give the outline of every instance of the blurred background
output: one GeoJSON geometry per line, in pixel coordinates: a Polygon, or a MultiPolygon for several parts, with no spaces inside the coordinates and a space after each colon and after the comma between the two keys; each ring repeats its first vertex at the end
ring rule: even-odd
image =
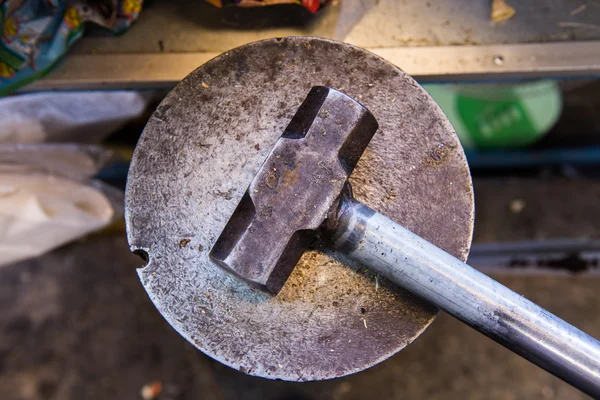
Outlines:
{"type": "Polygon", "coordinates": [[[493,399],[582,399],[586,396],[443,313],[412,345],[390,359],[362,373],[336,380],[303,384],[269,381],[244,375],[204,356],[175,332],[152,305],[135,274],[142,261],[129,252],[123,220],[123,196],[130,158],[146,121],[169,90],[200,64],[231,48],[260,39],[293,35],[319,36],[345,41],[375,52],[413,76],[433,96],[453,124],[464,147],[473,176],[476,204],[476,225],[469,263],[593,336],[600,337],[600,166],[600,2],[595,0],[510,1],[320,0],[1,0],[0,15],[3,31],[0,49],[0,297],[0,399],[360,399],[364,398],[493,399]]]}

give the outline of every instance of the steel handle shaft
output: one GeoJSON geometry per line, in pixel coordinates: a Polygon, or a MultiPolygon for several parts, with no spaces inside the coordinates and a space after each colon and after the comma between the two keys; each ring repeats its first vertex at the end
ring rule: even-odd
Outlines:
{"type": "Polygon", "coordinates": [[[428,301],[537,365],[543,368],[594,398],[600,398],[600,342],[559,318],[394,222],[364,205],[352,200],[344,200],[338,214],[339,221],[334,234],[334,246],[356,261],[381,274],[416,295],[428,301]]]}

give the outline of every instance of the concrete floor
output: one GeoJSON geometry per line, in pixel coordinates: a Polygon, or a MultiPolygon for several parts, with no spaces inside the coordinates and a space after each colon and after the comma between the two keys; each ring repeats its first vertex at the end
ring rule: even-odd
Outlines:
{"type": "MultiPolygon", "coordinates": [[[[584,399],[584,395],[476,332],[445,315],[441,315],[425,333],[405,350],[383,363],[364,372],[331,381],[299,384],[271,381],[250,377],[215,362],[196,350],[169,327],[151,304],[138,280],[135,269],[140,263],[138,258],[130,254],[124,234],[120,232],[94,236],[36,259],[0,269],[0,303],[3,313],[0,323],[0,400],[66,399],[140,399],[140,388],[149,382],[160,381],[164,387],[159,399],[353,399],[373,398],[384,399],[407,398],[450,399],[584,399]]],[[[595,336],[600,338],[600,297],[597,293],[599,278],[531,277],[500,277],[503,283],[595,336]]]]}

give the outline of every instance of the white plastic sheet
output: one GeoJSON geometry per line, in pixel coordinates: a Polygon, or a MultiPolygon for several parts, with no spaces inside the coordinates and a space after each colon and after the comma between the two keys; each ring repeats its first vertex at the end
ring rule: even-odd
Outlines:
{"type": "Polygon", "coordinates": [[[0,143],[31,143],[56,142],[98,143],[105,137],[121,127],[130,120],[141,116],[151,98],[151,94],[129,91],[93,91],[91,92],[47,92],[13,96],[0,99],[0,143]]]}
{"type": "Polygon", "coordinates": [[[97,145],[57,144],[0,144],[0,266],[24,259],[37,256],[103,227],[123,214],[123,193],[119,190],[90,178],[107,162],[113,157],[111,152],[97,145]]]}
{"type": "Polygon", "coordinates": [[[0,172],[0,265],[39,255],[79,237],[101,228],[110,222],[115,212],[108,197],[99,190],[91,186],[65,178],[45,174],[26,172],[17,173],[0,172]]]}

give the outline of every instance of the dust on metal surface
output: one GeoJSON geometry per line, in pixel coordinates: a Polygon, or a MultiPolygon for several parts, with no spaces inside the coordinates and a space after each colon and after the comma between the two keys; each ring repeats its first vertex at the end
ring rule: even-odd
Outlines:
{"type": "Polygon", "coordinates": [[[438,310],[357,265],[346,267],[330,255],[312,251],[305,253],[277,297],[262,294],[231,276],[210,260],[208,254],[254,177],[311,87],[321,85],[340,89],[371,110],[380,126],[350,177],[356,199],[391,218],[437,246],[464,260],[469,251],[473,222],[473,202],[472,185],[465,158],[454,131],[440,109],[418,84],[395,66],[362,49],[332,41],[313,38],[283,38],[254,43],[229,51],[198,68],[179,84],[157,108],[138,143],[130,169],[126,197],[126,218],[130,248],[148,254],[148,265],[138,270],[141,281],[159,311],[179,333],[208,355],[232,367],[256,376],[298,381],[326,379],[357,372],[385,360],[414,340],[433,320],[438,310]],[[434,168],[428,161],[431,153],[442,146],[450,149],[434,168]],[[186,246],[180,246],[181,241],[190,239],[186,246]]]}
{"type": "Polygon", "coordinates": [[[338,200],[345,184],[359,159],[378,127],[376,120],[371,113],[352,98],[334,89],[320,86],[312,88],[253,180],[210,253],[210,257],[225,269],[263,291],[277,293],[282,287],[302,255],[315,240],[317,232],[338,200]]]}

